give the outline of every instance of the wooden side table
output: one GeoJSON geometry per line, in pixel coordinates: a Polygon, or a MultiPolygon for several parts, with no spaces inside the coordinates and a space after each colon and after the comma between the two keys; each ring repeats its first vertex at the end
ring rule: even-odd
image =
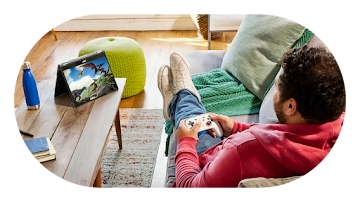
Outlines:
{"type": "MultiPolygon", "coordinates": [[[[40,99],[40,109],[36,110],[27,110],[26,102],[24,101],[15,112],[18,126],[22,130],[33,134],[35,138],[46,136],[50,139],[57,153],[55,159],[41,164],[56,175],[70,182],[85,186],[101,186],[101,164],[108,139],[109,132],[114,121],[119,142],[119,148],[122,148],[119,112],[119,107],[126,79],[124,78],[116,78],[116,80],[119,90],[91,101],[78,107],[75,107],[68,93],[54,99],[55,80],[45,80],[38,83],[38,87],[40,99]]],[[[22,135],[24,140],[32,138],[27,136],[22,135]]]]}
{"type": "Polygon", "coordinates": [[[211,48],[211,32],[237,32],[243,19],[244,19],[245,15],[241,14],[209,14],[208,19],[208,50],[212,49],[211,48]]]}

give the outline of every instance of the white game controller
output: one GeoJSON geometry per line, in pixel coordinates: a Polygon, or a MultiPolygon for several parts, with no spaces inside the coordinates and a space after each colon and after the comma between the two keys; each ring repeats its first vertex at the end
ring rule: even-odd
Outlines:
{"type": "Polygon", "coordinates": [[[194,126],[197,121],[201,121],[201,125],[199,131],[204,131],[210,129],[215,132],[217,137],[222,137],[223,135],[223,131],[221,126],[218,122],[218,121],[211,120],[211,115],[209,114],[204,114],[196,117],[190,118],[185,121],[186,126],[190,129],[194,126]]]}

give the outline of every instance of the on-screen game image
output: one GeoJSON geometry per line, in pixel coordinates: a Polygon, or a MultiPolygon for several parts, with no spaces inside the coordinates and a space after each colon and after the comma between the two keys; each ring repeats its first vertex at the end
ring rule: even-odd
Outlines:
{"type": "Polygon", "coordinates": [[[64,75],[70,89],[71,93],[78,105],[88,102],[118,89],[112,72],[107,60],[105,56],[100,58],[99,58],[83,64],[70,68],[63,71],[64,75]]]}

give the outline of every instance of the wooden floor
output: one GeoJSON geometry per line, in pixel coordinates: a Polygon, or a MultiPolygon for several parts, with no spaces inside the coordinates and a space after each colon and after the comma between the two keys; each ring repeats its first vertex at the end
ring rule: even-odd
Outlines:
{"type": "MultiPolygon", "coordinates": [[[[146,68],[147,74],[146,83],[143,91],[137,95],[123,100],[121,102],[120,108],[137,108],[162,109],[162,97],[157,86],[157,73],[159,68],[165,64],[169,64],[169,55],[173,52],[177,52],[184,54],[187,52],[199,50],[207,50],[207,40],[198,37],[196,31],[103,31],[101,32],[56,32],[57,40],[55,40],[51,32],[46,34],[35,44],[26,57],[24,61],[29,61],[31,64],[31,69],[37,81],[48,79],[53,79],[55,83],[57,66],[60,63],[73,59],[77,57],[80,49],[90,40],[101,37],[110,37],[115,36],[132,38],[138,42],[142,47],[144,51],[146,62],[146,68]]],[[[236,33],[234,32],[224,32],[222,37],[211,42],[212,50],[226,50],[229,46],[236,33]]],[[[22,71],[19,66],[19,72],[15,87],[14,98],[14,107],[17,108],[24,100],[24,95],[22,85],[22,71]]]]}

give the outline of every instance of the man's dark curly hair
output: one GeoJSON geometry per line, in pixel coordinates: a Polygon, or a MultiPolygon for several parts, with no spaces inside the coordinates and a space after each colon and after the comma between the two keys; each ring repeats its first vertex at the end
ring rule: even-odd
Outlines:
{"type": "Polygon", "coordinates": [[[323,123],[333,121],[337,119],[345,109],[345,88],[342,75],[338,65],[332,54],[323,48],[319,48],[307,47],[306,45],[302,47],[292,49],[283,54],[282,60],[281,60],[283,71],[279,78],[280,98],[280,103],[290,98],[294,98],[297,102],[299,112],[308,123],[323,123]]]}

